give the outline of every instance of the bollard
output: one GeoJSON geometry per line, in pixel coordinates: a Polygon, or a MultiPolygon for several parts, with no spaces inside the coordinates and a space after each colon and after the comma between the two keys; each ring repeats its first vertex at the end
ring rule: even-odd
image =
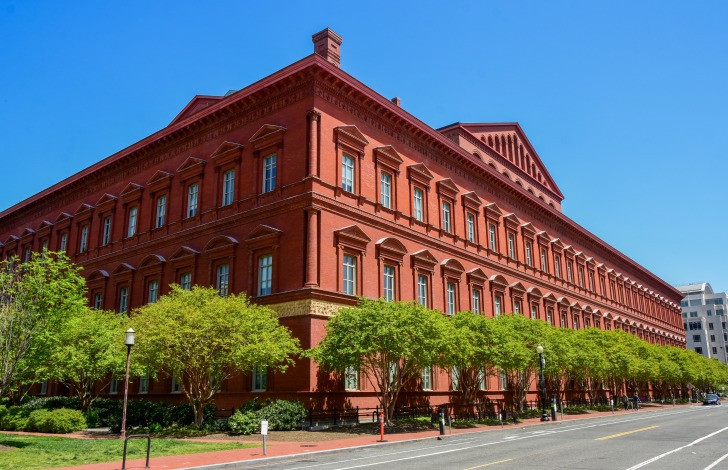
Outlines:
{"type": "Polygon", "coordinates": [[[376,441],[378,442],[387,442],[384,438],[384,424],[385,426],[383,411],[380,411],[379,417],[380,423],[380,440],[376,441]]]}
{"type": "Polygon", "coordinates": [[[448,415],[448,420],[449,434],[452,434],[452,417],[449,413],[448,415]]]}
{"type": "Polygon", "coordinates": [[[441,436],[445,435],[445,423],[444,412],[441,408],[439,414],[439,432],[440,436],[438,436],[438,440],[442,439],[441,436]]]}
{"type": "Polygon", "coordinates": [[[551,405],[551,417],[553,422],[557,421],[557,413],[556,398],[552,396],[551,405]]]}

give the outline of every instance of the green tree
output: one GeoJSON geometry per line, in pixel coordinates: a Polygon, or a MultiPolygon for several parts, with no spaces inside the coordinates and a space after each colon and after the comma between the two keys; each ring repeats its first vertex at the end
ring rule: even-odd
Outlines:
{"type": "Polygon", "coordinates": [[[78,314],[65,321],[58,335],[58,341],[48,364],[47,378],[55,379],[67,385],[80,399],[83,411],[87,411],[101,390],[108,386],[113,376],[119,377],[125,372],[126,347],[124,343],[124,334],[128,320],[126,316],[110,312],[93,309],[86,307],[78,314]]]}
{"type": "Polygon", "coordinates": [[[423,368],[444,365],[444,359],[449,353],[450,344],[447,340],[451,327],[444,314],[410,302],[387,302],[383,300],[361,299],[359,306],[341,309],[326,325],[326,334],[320,343],[308,353],[324,370],[343,372],[350,368],[360,371],[376,391],[387,423],[391,422],[398,396],[405,384],[419,376],[423,368]]]}
{"type": "Polygon", "coordinates": [[[494,358],[495,338],[493,321],[482,315],[476,315],[469,311],[463,311],[451,318],[454,330],[448,339],[451,343],[450,353],[444,358],[452,370],[457,370],[457,380],[458,388],[465,404],[478,406],[478,391],[482,389],[487,377],[495,372],[494,358]]]}
{"type": "Polygon", "coordinates": [[[550,394],[556,394],[561,402],[565,397],[565,386],[571,378],[570,371],[572,370],[575,358],[576,349],[574,345],[575,341],[574,335],[577,332],[571,329],[555,328],[547,323],[545,329],[545,340],[541,343],[544,348],[544,353],[546,364],[544,373],[550,394]]]}
{"type": "Polygon", "coordinates": [[[538,373],[538,355],[536,351],[537,345],[543,343],[547,338],[547,324],[543,321],[530,319],[518,314],[506,314],[495,317],[496,349],[496,364],[505,374],[508,388],[512,393],[514,409],[524,410],[525,401],[533,379],[538,373]]]}
{"type": "Polygon", "coordinates": [[[181,390],[191,404],[197,425],[202,426],[205,405],[211,403],[222,382],[237,374],[250,371],[255,367],[284,371],[295,362],[293,357],[300,352],[297,339],[293,338],[289,330],[280,325],[274,311],[267,307],[251,304],[244,294],[221,297],[216,289],[196,286],[188,291],[173,284],[171,292],[157,301],[134,311],[132,318],[133,328],[137,331],[135,353],[137,359],[154,377],[158,372],[179,378],[181,390]]]}
{"type": "Polygon", "coordinates": [[[36,382],[43,374],[47,360],[58,342],[58,334],[64,321],[82,309],[86,302],[84,295],[85,281],[79,273],[80,268],[75,266],[64,254],[44,251],[43,253],[34,253],[29,261],[21,262],[16,258],[0,261],[0,398],[19,389],[21,384],[36,382]]]}

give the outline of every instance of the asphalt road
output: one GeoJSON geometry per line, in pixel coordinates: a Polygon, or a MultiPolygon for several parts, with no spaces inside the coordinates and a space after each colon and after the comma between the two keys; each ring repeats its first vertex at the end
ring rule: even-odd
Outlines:
{"type": "Polygon", "coordinates": [[[404,470],[443,469],[472,470],[478,469],[499,470],[525,469],[654,470],[695,470],[728,469],[728,405],[710,407],[670,408],[611,417],[552,423],[518,429],[509,429],[453,436],[440,440],[430,438],[416,441],[285,458],[266,461],[247,462],[236,468],[301,470],[388,469],[404,470]]]}

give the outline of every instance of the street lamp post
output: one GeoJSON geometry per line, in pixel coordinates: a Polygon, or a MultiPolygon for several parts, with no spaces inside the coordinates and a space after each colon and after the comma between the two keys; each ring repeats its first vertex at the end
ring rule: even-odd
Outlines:
{"type": "Polygon", "coordinates": [[[547,394],[546,385],[543,372],[545,365],[545,359],[543,355],[544,350],[543,346],[539,344],[536,349],[539,356],[540,373],[539,374],[539,382],[542,393],[542,411],[541,422],[551,421],[549,415],[547,411],[547,394]]]}
{"type": "Polygon", "coordinates": [[[126,336],[125,343],[127,347],[127,354],[126,369],[124,387],[124,394],[122,418],[120,439],[124,440],[126,436],[126,416],[127,408],[128,386],[129,380],[130,358],[131,347],[135,344],[135,336],[134,338],[135,331],[130,327],[126,332],[126,336]]]}

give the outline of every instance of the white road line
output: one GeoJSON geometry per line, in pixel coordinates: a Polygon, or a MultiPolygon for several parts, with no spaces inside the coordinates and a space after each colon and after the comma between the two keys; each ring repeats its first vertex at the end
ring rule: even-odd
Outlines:
{"type": "Polygon", "coordinates": [[[705,470],[709,470],[715,467],[720,462],[728,457],[728,454],[725,454],[720,458],[704,469],[705,470]]]}
{"type": "Polygon", "coordinates": [[[688,444],[664,453],[645,461],[627,469],[628,470],[635,470],[645,466],[662,458],[666,456],[674,453],[686,448],[694,445],[702,441],[720,433],[724,431],[728,430],[728,426],[719,430],[707,435],[700,438],[688,444]]]}

